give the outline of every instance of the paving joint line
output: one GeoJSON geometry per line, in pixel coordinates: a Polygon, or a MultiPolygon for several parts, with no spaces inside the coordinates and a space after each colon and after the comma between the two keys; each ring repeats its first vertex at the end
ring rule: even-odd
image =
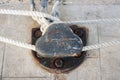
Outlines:
{"type": "Polygon", "coordinates": [[[3,75],[4,62],[5,58],[6,46],[6,42],[4,45],[3,56],[2,62],[1,75],[1,79],[3,75]]]}
{"type": "MultiPolygon", "coordinates": [[[[100,72],[99,75],[100,73],[99,77],[100,75],[100,80],[102,80],[101,71],[101,50],[100,52],[101,49],[100,48],[98,49],[99,53],[99,66],[100,70],[99,68],[100,72]]],[[[100,43],[100,33],[101,29],[100,31],[98,26],[97,24],[97,28],[98,38],[98,43],[100,43]]]]}

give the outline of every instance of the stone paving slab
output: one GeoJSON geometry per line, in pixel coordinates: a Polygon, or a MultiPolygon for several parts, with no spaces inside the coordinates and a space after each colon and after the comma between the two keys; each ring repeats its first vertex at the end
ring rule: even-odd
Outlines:
{"type": "Polygon", "coordinates": [[[76,80],[89,80],[87,79],[92,80],[100,80],[100,68],[99,64],[100,66],[99,58],[95,59],[86,59],[86,61],[79,67],[77,71],[78,71],[78,79],[76,80]]]}
{"type": "MultiPolygon", "coordinates": [[[[99,54],[99,50],[90,51],[88,52],[88,56],[83,64],[73,71],[71,73],[60,76],[60,80],[62,77],[62,80],[89,80],[87,79],[94,80],[119,80],[119,55],[119,47],[113,47],[115,48],[114,50],[112,46],[111,48],[104,49],[100,49],[100,53],[99,54]],[[100,63],[101,61],[101,65],[100,63]]],[[[7,78],[3,78],[3,80],[27,80],[32,78],[26,78],[29,77],[43,77],[42,79],[45,77],[50,77],[46,79],[52,80],[50,74],[44,71],[40,68],[38,64],[37,65],[32,57],[31,52],[32,51],[10,45],[7,44],[5,48],[5,56],[3,68],[3,72],[2,76],[5,77],[9,77],[7,78]],[[26,77],[24,78],[20,78],[21,77],[26,77]],[[13,78],[9,78],[11,77],[15,77],[13,78]],[[20,77],[19,78],[15,78],[16,77],[20,77]]],[[[81,3],[88,4],[113,4],[111,5],[77,5],[77,6],[73,4],[67,5],[62,8],[64,12],[64,14],[61,14],[64,16],[63,20],[68,20],[91,19],[105,18],[118,17],[120,16],[119,11],[120,13],[120,6],[118,5],[113,5],[115,4],[119,4],[119,0],[108,0],[110,1],[102,0],[95,0],[97,1],[91,0],[85,0],[77,3],[79,4],[83,4],[81,3]],[[71,8],[72,5],[72,10],[71,8]],[[67,17],[65,16],[68,15],[67,17]]],[[[2,32],[6,31],[5,34],[1,33],[3,36],[10,37],[10,38],[22,41],[29,43],[31,43],[30,39],[31,35],[31,28],[38,26],[32,19],[28,17],[14,16],[8,15],[10,16],[4,17],[4,15],[2,19],[6,18],[5,22],[0,22],[4,24],[3,28],[5,28],[2,32]],[[7,21],[7,25],[6,23],[7,21]]],[[[114,24],[107,25],[99,24],[92,25],[88,24],[87,25],[81,24],[79,25],[82,26],[88,27],[90,32],[89,31],[88,45],[93,44],[104,41],[115,40],[112,38],[119,38],[119,32],[120,34],[119,27],[116,28],[116,26],[120,26],[119,25],[118,23],[115,27],[114,25],[114,24]],[[100,38],[98,38],[98,31],[101,33],[99,33],[100,38]],[[97,28],[97,26],[100,27],[102,28],[97,28]],[[109,28],[112,27],[114,28],[109,28]]],[[[34,78],[31,80],[39,80],[35,78],[34,78]]],[[[75,0],[75,4],[76,2],[76,0],[75,0]]]]}
{"type": "MultiPolygon", "coordinates": [[[[81,1],[77,0],[72,1],[74,0],[63,0],[65,1],[69,2],[67,1],[72,2],[75,4],[79,4],[78,3],[82,5],[86,4],[90,5],[88,4],[119,4],[120,2],[119,0],[79,0],[81,1]]],[[[9,0],[11,1],[3,0],[5,1],[0,0],[1,5],[3,2],[4,4],[7,3],[5,4],[14,3],[29,3],[29,0],[20,0],[22,1],[18,0],[9,0]]],[[[38,0],[34,0],[36,2],[40,2],[38,0]]]]}
{"type": "Polygon", "coordinates": [[[74,3],[72,4],[76,4],[85,5],[85,4],[89,5],[93,4],[91,5],[95,4],[94,5],[102,4],[106,5],[104,4],[120,4],[120,0],[79,0],[81,1],[75,0],[65,0],[69,2],[70,2],[70,1],[74,3]]]}
{"type": "MultiPolygon", "coordinates": [[[[120,7],[119,9],[120,5],[74,5],[70,4],[72,5],[61,6],[61,10],[62,12],[65,11],[64,13],[61,13],[61,16],[65,16],[67,17],[62,17],[62,20],[67,20],[71,21],[78,20],[88,20],[99,19],[104,18],[102,19],[107,18],[119,18],[120,14],[116,14],[120,12],[120,7]],[[72,8],[69,7],[73,6],[72,7],[72,8]]],[[[103,26],[100,24],[99,24],[99,25],[103,26]]],[[[97,22],[96,24],[98,24],[97,22]]]]}
{"type": "MultiPolygon", "coordinates": [[[[40,71],[41,71],[40,68],[33,63],[34,62],[31,58],[30,51],[10,45],[7,45],[6,47],[5,58],[3,72],[3,77],[40,77],[49,77],[49,75],[43,72],[45,74],[41,74],[40,71]]],[[[10,32],[6,32],[6,36],[11,38],[26,42],[30,42],[30,35],[31,29],[32,27],[36,27],[33,22],[29,19],[24,17],[18,16],[10,16],[12,15],[8,16],[8,25],[9,23],[9,27],[5,30],[10,32]],[[16,21],[16,23],[13,22],[16,21]],[[15,21],[12,21],[13,20],[15,21]]],[[[99,51],[98,50],[92,51],[88,52],[88,57],[91,58],[92,57],[96,58],[92,60],[90,59],[86,59],[88,60],[83,63],[83,68],[81,64],[80,69],[84,71],[79,72],[79,68],[72,72],[68,74],[66,74],[64,79],[68,80],[70,79],[74,79],[76,80],[80,78],[79,76],[83,77],[81,78],[83,79],[87,79],[83,76],[81,76],[81,74],[89,74],[88,70],[89,71],[91,68],[91,73],[92,73],[91,77],[89,76],[88,78],[92,79],[96,79],[99,80],[98,76],[99,72],[99,58],[99,51]],[[84,68],[85,65],[88,65],[88,67],[84,68]],[[92,63],[90,63],[89,65],[89,61],[92,61],[92,63]],[[90,65],[93,63],[94,66],[92,66],[90,65]],[[92,68],[96,68],[94,69],[92,71],[92,68]],[[98,62],[98,63],[94,63],[94,62],[98,62]]],[[[98,43],[98,37],[96,25],[83,25],[88,28],[89,28],[89,36],[93,35],[91,36],[93,37],[88,37],[88,42],[89,46],[91,44],[98,43]]]]}
{"type": "Polygon", "coordinates": [[[0,42],[0,76],[2,73],[3,65],[2,61],[3,63],[3,57],[5,49],[5,44],[4,44],[0,42]]]}
{"type": "MultiPolygon", "coordinates": [[[[120,79],[119,75],[120,77],[120,60],[119,55],[120,57],[120,51],[119,53],[120,47],[118,46],[114,46],[106,48],[102,48],[100,49],[101,57],[101,74],[102,80],[118,80],[120,79]]],[[[113,23],[115,24],[103,25],[100,29],[100,42],[108,41],[117,40],[117,39],[120,40],[120,34],[119,36],[120,32],[120,24],[118,23],[113,23]]]]}
{"type": "MultiPolygon", "coordinates": [[[[101,69],[101,79],[104,80],[118,80],[120,79],[119,75],[120,77],[119,73],[120,75],[120,67],[119,69],[120,65],[119,66],[120,62],[120,57],[119,59],[120,53],[119,54],[120,47],[118,46],[111,46],[113,47],[106,48],[102,48],[100,49],[101,67],[100,65],[101,69]]],[[[116,40],[118,40],[116,39],[120,40],[120,23],[118,22],[113,22],[115,23],[98,24],[99,37],[99,41],[100,43],[105,42],[116,40]]],[[[103,13],[100,13],[100,16],[105,17],[110,17],[108,16],[120,18],[120,14],[117,14],[120,12],[120,8],[119,8],[120,6],[110,6],[102,7],[103,6],[99,7],[100,10],[99,11],[103,13]]]]}
{"type": "Polygon", "coordinates": [[[119,56],[120,52],[119,54],[120,47],[114,47],[116,49],[113,49],[113,47],[110,47],[111,48],[103,49],[100,50],[101,54],[101,74],[102,80],[119,80],[120,79],[119,75],[120,77],[120,60],[119,56]]]}
{"type": "MultiPolygon", "coordinates": [[[[5,48],[6,49],[5,54],[3,69],[3,73],[2,76],[5,77],[44,77],[49,76],[49,73],[45,72],[39,67],[38,63],[36,63],[31,53],[31,50],[29,50],[22,48],[7,44],[5,48]]],[[[8,31],[6,33],[6,37],[10,37],[9,38],[21,41],[28,43],[31,43],[31,33],[32,27],[37,27],[39,26],[35,25],[31,18],[29,18],[21,16],[15,17],[17,16],[9,16],[8,23],[8,27],[4,30],[8,31]]]]}
{"type": "Polygon", "coordinates": [[[1,80],[48,80],[50,79],[44,78],[4,78],[1,80]]]}
{"type": "MultiPolygon", "coordinates": [[[[100,54],[99,53],[98,51],[98,53],[100,56],[101,54],[100,58],[101,56],[100,60],[96,60],[95,58],[95,62],[96,61],[98,61],[98,65],[99,67],[97,68],[96,69],[94,73],[93,71],[94,74],[90,76],[91,73],[93,73],[89,71],[89,69],[85,71],[82,71],[81,70],[81,74],[74,71],[73,75],[74,73],[74,78],[77,80],[77,78],[75,77],[79,76],[80,76],[79,80],[80,79],[82,74],[82,79],[85,80],[91,79],[92,80],[96,80],[97,78],[101,80],[119,80],[119,73],[120,75],[119,66],[119,50],[120,48],[114,47],[110,47],[112,48],[107,48],[107,52],[105,49],[100,49],[100,54]],[[100,72],[96,73],[99,68],[100,67],[100,72]],[[98,74],[99,77],[96,77],[95,73],[98,74]],[[88,70],[88,75],[86,75],[87,73],[88,70]],[[108,54],[111,53],[111,55],[108,54]],[[112,53],[113,51],[113,55],[112,53]],[[80,74],[78,75],[76,74],[80,74]],[[114,48],[116,49],[113,49],[114,48]],[[104,56],[106,57],[103,57],[104,56]],[[85,75],[84,73],[85,72],[85,75]],[[76,76],[75,75],[77,75],[77,76],[76,76]]],[[[77,20],[82,19],[91,19],[108,18],[119,18],[120,14],[116,14],[120,12],[120,8],[119,8],[120,6],[118,5],[108,5],[110,6],[104,5],[97,5],[97,7],[94,5],[90,6],[86,5],[84,6],[72,6],[72,9],[63,9],[65,10],[67,15],[70,14],[72,17],[68,17],[69,21],[71,19],[77,20]],[[72,18],[79,14],[80,15],[79,18],[72,18]],[[75,12],[74,15],[75,14],[74,16],[72,15],[73,13],[71,12],[75,12]],[[81,10],[81,14],[80,12],[81,10]]],[[[94,25],[97,27],[101,27],[97,29],[100,33],[97,34],[101,37],[98,38],[98,42],[113,40],[115,40],[115,38],[119,39],[120,35],[119,37],[120,30],[119,28],[120,24],[118,23],[108,23],[100,24],[101,23],[94,25]]],[[[90,37],[92,37],[90,42],[92,43],[91,41],[93,41],[93,44],[95,43],[94,40],[96,38],[92,36],[96,36],[94,35],[90,35],[90,37]]],[[[95,67],[92,67],[91,70],[94,69],[95,69],[95,67]]],[[[68,80],[72,78],[70,75],[70,78],[68,80]]],[[[91,52],[89,54],[93,52],[91,50],[91,52]]],[[[92,65],[91,66],[88,65],[90,68],[92,65]]],[[[94,30],[96,30],[95,27],[94,30]]],[[[69,7],[68,5],[67,8],[69,7]]],[[[90,61],[93,62],[94,62],[94,61],[90,61]]],[[[90,63],[89,61],[88,64],[90,63]]],[[[88,25],[90,25],[89,23],[88,25]]],[[[94,32],[93,30],[92,32],[94,32]]],[[[80,69],[79,70],[80,72],[80,69]]]]}
{"type": "Polygon", "coordinates": [[[90,58],[86,58],[86,59],[78,68],[73,71],[72,71],[68,74],[64,74],[64,80],[74,80],[72,79],[77,80],[89,80],[87,79],[92,80],[100,80],[100,71],[99,62],[99,58],[95,59],[97,58],[92,59],[90,58]]]}
{"type": "MultiPolygon", "coordinates": [[[[0,29],[1,27],[0,31],[0,35],[5,36],[5,33],[4,28],[5,28],[7,24],[6,19],[7,21],[7,16],[1,15],[0,16],[0,29]]],[[[5,49],[5,44],[0,42],[0,75],[2,74],[3,64],[3,60],[5,49]]],[[[0,76],[0,77],[1,77],[2,76],[0,76]]]]}

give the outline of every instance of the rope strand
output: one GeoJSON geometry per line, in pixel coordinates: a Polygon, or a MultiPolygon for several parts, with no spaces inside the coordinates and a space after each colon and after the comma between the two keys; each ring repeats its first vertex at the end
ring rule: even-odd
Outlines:
{"type": "Polygon", "coordinates": [[[83,50],[82,51],[94,50],[95,49],[104,48],[117,45],[120,45],[120,40],[114,40],[116,41],[106,42],[102,43],[93,45],[83,47],[83,50]]]}
{"type": "Polygon", "coordinates": [[[18,10],[12,10],[4,9],[0,9],[0,14],[5,14],[16,15],[29,16],[43,17],[46,17],[51,19],[52,20],[57,21],[61,21],[59,19],[48,14],[42,12],[32,11],[18,10]]]}
{"type": "MultiPolygon", "coordinates": [[[[36,51],[35,46],[36,45],[33,45],[22,42],[14,40],[0,36],[0,41],[6,43],[14,45],[20,47],[32,50],[36,51]]],[[[83,47],[83,50],[81,51],[95,50],[96,49],[110,47],[111,46],[120,45],[120,40],[114,40],[116,41],[106,42],[102,43],[88,46],[83,47]]]]}
{"type": "Polygon", "coordinates": [[[4,37],[0,36],[0,41],[6,43],[14,45],[20,47],[32,50],[36,51],[35,50],[35,46],[33,45],[22,42],[14,40],[4,37]]]}
{"type": "Polygon", "coordinates": [[[56,22],[54,23],[58,23],[71,24],[83,24],[96,23],[100,23],[100,22],[104,23],[108,22],[106,23],[115,22],[120,22],[120,18],[112,18],[110,19],[102,19],[90,20],[84,20],[72,21],[66,21],[60,22],[56,22]]]}
{"type": "MultiPolygon", "coordinates": [[[[40,23],[43,21],[39,21],[41,17],[46,17],[56,21],[58,21],[54,23],[59,23],[72,24],[76,24],[81,23],[82,24],[93,23],[106,22],[104,23],[109,22],[120,22],[120,19],[119,18],[105,19],[90,20],[86,20],[76,21],[69,21],[61,22],[58,18],[51,16],[51,15],[40,12],[32,11],[26,11],[16,10],[12,10],[0,9],[0,14],[8,14],[17,15],[32,16],[33,18],[34,19],[38,21],[38,23],[40,23]]],[[[21,42],[7,38],[0,36],[0,41],[6,43],[14,45],[25,48],[30,49],[35,51],[35,45],[33,45],[21,42]]],[[[116,45],[119,45],[120,43],[120,41],[118,40],[115,41],[107,42],[99,44],[87,46],[83,47],[83,50],[81,51],[86,51],[95,49],[108,47],[116,45]]]]}

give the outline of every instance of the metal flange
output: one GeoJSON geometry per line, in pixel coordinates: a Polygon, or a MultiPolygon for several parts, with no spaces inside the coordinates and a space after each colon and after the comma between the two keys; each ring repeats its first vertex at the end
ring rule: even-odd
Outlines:
{"type": "MultiPolygon", "coordinates": [[[[38,64],[45,70],[46,70],[52,73],[63,73],[68,72],[74,69],[80,65],[84,60],[86,55],[86,52],[81,52],[81,53],[80,55],[65,57],[44,57],[40,55],[37,54],[39,53],[33,52],[33,55],[36,60],[37,61],[41,64],[38,64]]],[[[70,27],[74,33],[80,37],[82,39],[84,47],[87,43],[87,29],[83,28],[80,28],[75,25],[71,26],[70,27]]],[[[42,34],[40,30],[38,29],[40,28],[33,28],[32,31],[32,44],[35,44],[37,40],[42,34]]]]}

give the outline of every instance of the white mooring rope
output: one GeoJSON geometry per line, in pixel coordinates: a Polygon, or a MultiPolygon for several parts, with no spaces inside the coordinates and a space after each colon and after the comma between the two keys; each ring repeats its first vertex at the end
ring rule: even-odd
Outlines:
{"type": "MultiPolygon", "coordinates": [[[[22,42],[14,40],[0,36],[0,41],[6,43],[10,44],[24,48],[36,51],[35,46],[36,45],[33,45],[22,42]]],[[[83,50],[82,51],[94,50],[95,49],[104,48],[117,45],[120,45],[120,40],[115,40],[117,41],[106,42],[98,44],[87,46],[83,47],[83,50]]]]}
{"type": "Polygon", "coordinates": [[[24,48],[32,50],[36,51],[35,50],[35,46],[33,45],[22,42],[14,40],[0,36],[0,41],[6,43],[10,44],[24,48]]]}
{"type": "Polygon", "coordinates": [[[109,19],[101,19],[89,20],[84,20],[72,21],[66,21],[60,22],[56,22],[54,23],[58,23],[71,24],[83,24],[96,23],[100,23],[100,22],[104,23],[108,22],[106,23],[116,22],[120,22],[120,18],[111,18],[109,19]]]}
{"type": "Polygon", "coordinates": [[[61,21],[57,18],[48,14],[40,12],[35,11],[31,11],[19,10],[12,10],[4,9],[0,9],[0,14],[4,14],[17,15],[29,16],[40,17],[38,18],[45,17],[50,18],[51,19],[57,22],[53,22],[55,23],[59,23],[72,24],[84,24],[93,23],[97,23],[104,22],[102,23],[110,22],[108,23],[113,22],[120,22],[120,18],[115,18],[107,19],[103,19],[89,20],[85,20],[71,21],[61,21]]]}
{"type": "Polygon", "coordinates": [[[104,48],[117,45],[120,45],[120,40],[114,40],[116,41],[106,42],[102,43],[93,45],[83,47],[83,50],[82,51],[94,50],[95,49],[104,48]]]}
{"type": "Polygon", "coordinates": [[[59,19],[48,14],[42,12],[32,11],[18,10],[12,10],[4,9],[0,9],[0,14],[4,14],[17,15],[30,16],[42,17],[46,17],[51,19],[55,21],[61,21],[59,19]]]}
{"type": "MultiPolygon", "coordinates": [[[[41,21],[42,19],[40,18],[46,17],[56,21],[58,21],[54,23],[59,23],[72,24],[76,24],[80,23],[81,24],[93,23],[106,22],[104,23],[109,22],[120,22],[120,19],[119,18],[107,19],[103,19],[91,20],[87,20],[73,21],[67,21],[61,22],[58,18],[51,16],[51,15],[40,12],[32,11],[26,11],[16,10],[12,10],[0,9],[0,14],[5,14],[18,15],[31,16],[35,19],[36,19],[38,23],[39,23],[43,22],[41,21]]],[[[6,43],[14,45],[25,48],[30,49],[36,51],[35,46],[36,45],[33,45],[21,42],[7,38],[0,36],[0,41],[6,43]]],[[[108,47],[116,45],[119,45],[120,44],[120,40],[116,40],[116,41],[107,42],[99,44],[91,45],[92,46],[87,46],[83,47],[83,50],[81,51],[85,51],[101,48],[108,47]]]]}

